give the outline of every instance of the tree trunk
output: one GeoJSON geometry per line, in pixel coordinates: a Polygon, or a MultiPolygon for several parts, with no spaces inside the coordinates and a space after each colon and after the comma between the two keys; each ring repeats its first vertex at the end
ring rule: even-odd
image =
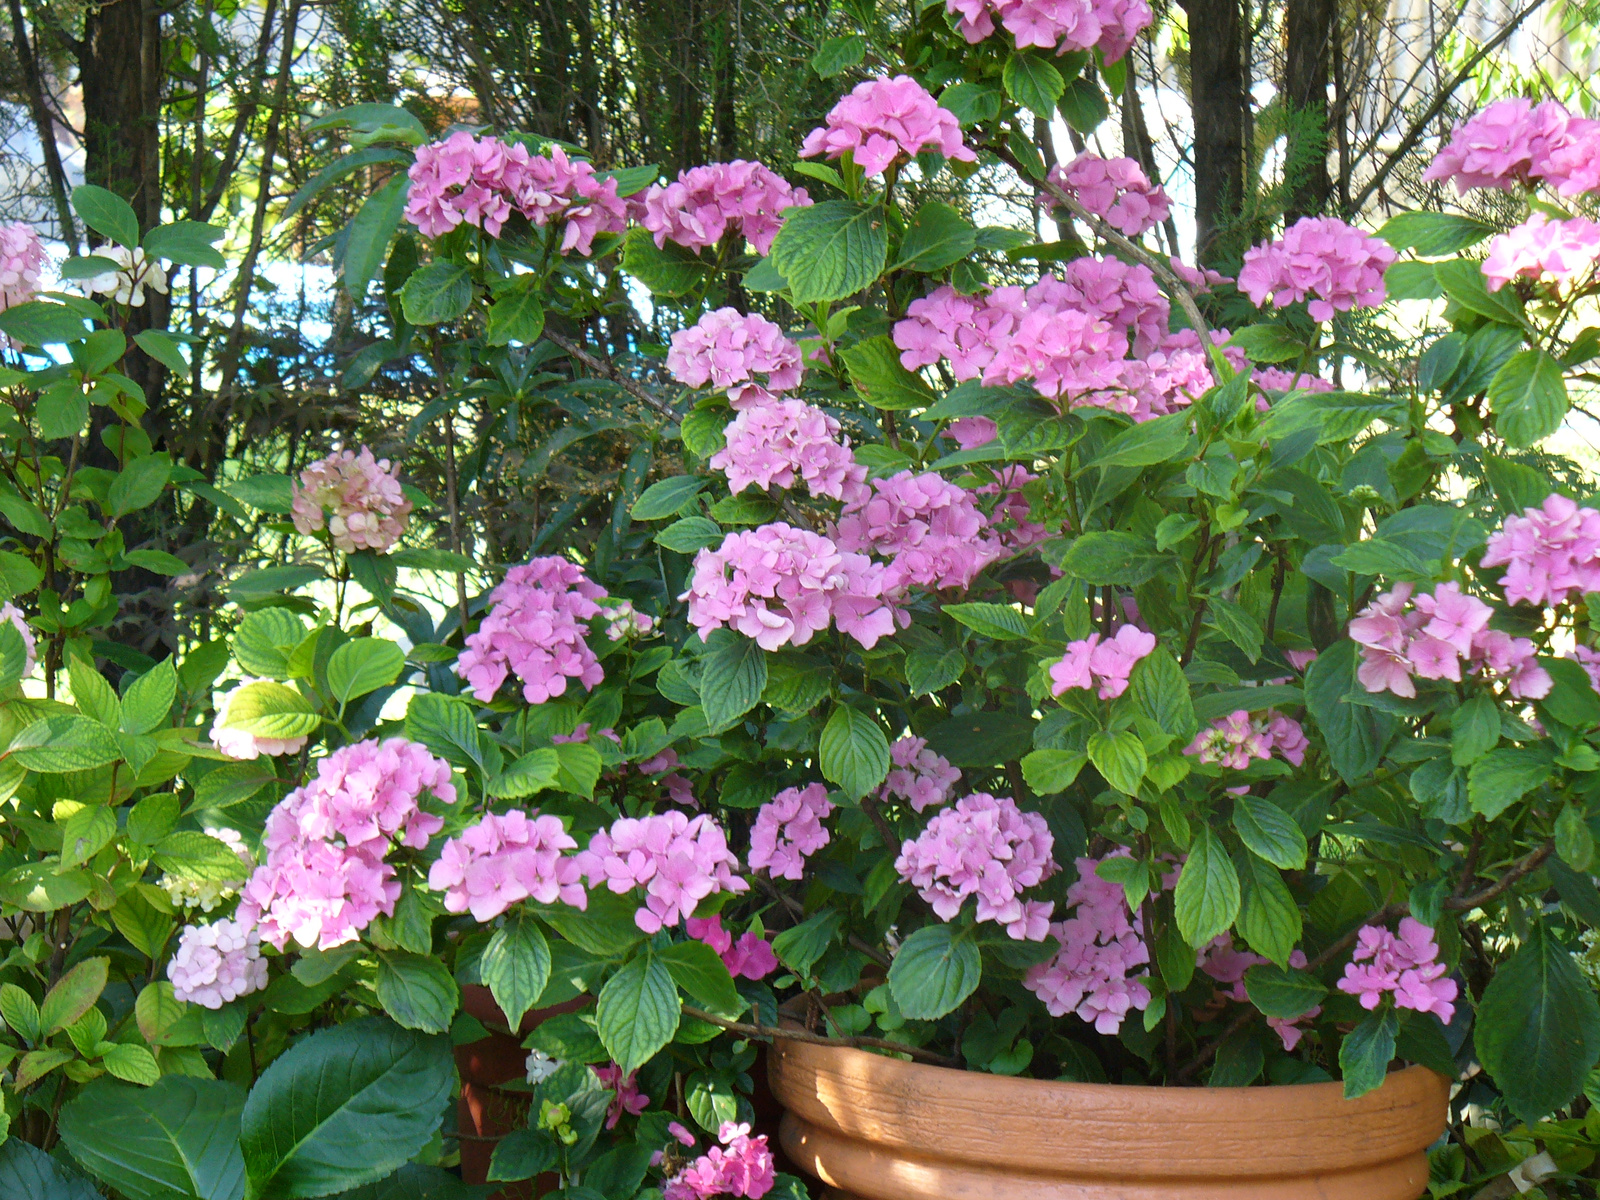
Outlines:
{"type": "Polygon", "coordinates": [[[1221,238],[1241,212],[1244,180],[1244,131],[1247,100],[1241,51],[1243,36],[1240,0],[1187,0],[1190,53],[1191,103],[1193,112],[1196,203],[1196,259],[1209,267],[1228,257],[1229,250],[1221,238]]]}
{"type": "Polygon", "coordinates": [[[1330,121],[1328,100],[1329,62],[1336,11],[1335,0],[1287,0],[1286,33],[1287,52],[1284,80],[1284,97],[1290,116],[1287,162],[1294,169],[1287,222],[1324,212],[1332,190],[1327,161],[1328,132],[1330,121]]]}

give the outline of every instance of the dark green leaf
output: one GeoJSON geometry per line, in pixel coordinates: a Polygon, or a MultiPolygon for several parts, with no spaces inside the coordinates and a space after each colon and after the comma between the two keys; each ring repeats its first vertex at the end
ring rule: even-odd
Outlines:
{"type": "Polygon", "coordinates": [[[893,269],[908,269],[929,273],[938,272],[971,256],[977,248],[977,230],[950,205],[939,201],[930,201],[918,209],[900,245],[898,260],[893,265],[893,269]]]}
{"type": "Polygon", "coordinates": [[[1366,1017],[1340,1044],[1339,1063],[1344,1083],[1344,1095],[1347,1100],[1357,1098],[1378,1088],[1384,1081],[1388,1065],[1394,1059],[1398,1022],[1394,1010],[1386,1008],[1366,1017]]]}
{"type": "Polygon", "coordinates": [[[1252,1003],[1266,1016],[1288,1020],[1299,1018],[1321,1003],[1328,993],[1328,988],[1306,971],[1269,965],[1262,965],[1248,969],[1244,981],[1247,993],[1252,1003]]]}
{"type": "Polygon", "coordinates": [[[709,732],[719,733],[733,724],[759,702],[768,680],[767,655],[756,642],[739,635],[727,635],[703,660],[701,688],[702,704],[709,732]]]}
{"type": "Polygon", "coordinates": [[[820,735],[820,768],[825,779],[838,784],[851,800],[858,799],[879,786],[887,776],[890,763],[888,742],[881,728],[871,717],[847,705],[838,705],[820,735]]]}
{"type": "Polygon", "coordinates": [[[978,987],[982,969],[980,952],[975,941],[948,924],[922,926],[905,939],[891,965],[888,976],[890,991],[902,1015],[914,1020],[934,1020],[954,1010],[978,987]]]}
{"type": "Polygon", "coordinates": [[[1489,385],[1487,396],[1491,408],[1496,415],[1496,429],[1513,448],[1529,447],[1556,431],[1566,416],[1569,403],[1563,368],[1548,352],[1541,349],[1530,349],[1517,352],[1500,368],[1489,385]]]}
{"type": "Polygon", "coordinates": [[[405,317],[411,324],[421,326],[437,324],[455,319],[466,311],[472,299],[472,285],[469,271],[464,265],[446,261],[438,261],[426,265],[411,275],[402,289],[401,296],[405,317]]]}
{"type": "Polygon", "coordinates": [[[350,226],[346,237],[341,276],[344,289],[354,299],[364,298],[371,281],[381,269],[391,241],[398,226],[408,198],[410,181],[405,172],[397,172],[365,200],[350,226]]]}
{"type": "Polygon", "coordinates": [[[61,1111],[61,1136],[79,1164],[132,1200],[171,1200],[174,1196],[199,1200],[240,1200],[245,1190],[245,1168],[239,1145],[241,1111],[245,1102],[245,1091],[236,1084],[169,1074],[147,1089],[104,1079],[93,1082],[61,1111]]]}
{"type": "Polygon", "coordinates": [[[921,377],[906,369],[900,362],[899,351],[889,337],[880,335],[860,342],[843,352],[842,357],[857,391],[875,407],[888,410],[900,410],[931,406],[937,398],[921,377]]]}

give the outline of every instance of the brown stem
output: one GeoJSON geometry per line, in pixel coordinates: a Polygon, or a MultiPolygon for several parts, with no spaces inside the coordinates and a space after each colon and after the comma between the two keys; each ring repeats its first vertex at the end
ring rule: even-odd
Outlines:
{"type": "Polygon", "coordinates": [[[660,413],[671,416],[673,411],[645,386],[621,373],[613,363],[596,355],[572,340],[546,329],[543,336],[584,366],[616,384],[660,413]]]}
{"type": "Polygon", "coordinates": [[[960,1067],[960,1060],[918,1047],[885,1039],[870,1037],[831,1037],[803,1029],[776,1027],[728,1020],[686,1004],[682,1010],[684,1014],[731,1032],[754,1038],[791,1040],[821,1045],[878,1049],[908,1055],[917,1060],[941,1066],[960,1067]]]}
{"type": "MultiPolygon", "coordinates": [[[[458,487],[458,480],[453,409],[445,412],[446,478],[446,498],[452,551],[458,555],[463,554],[458,487]]],[[[462,636],[466,636],[468,620],[468,604],[464,572],[456,571],[455,577],[459,618],[462,636]]]]}
{"type": "Polygon", "coordinates": [[[899,846],[901,840],[887,820],[874,798],[867,796],[861,799],[860,806],[884,842],[885,847],[892,851],[899,846]]]}

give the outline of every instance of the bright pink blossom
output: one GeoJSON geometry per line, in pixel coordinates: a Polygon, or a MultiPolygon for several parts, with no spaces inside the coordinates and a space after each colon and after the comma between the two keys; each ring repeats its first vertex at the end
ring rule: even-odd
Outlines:
{"type": "Polygon", "coordinates": [[[608,1107],[605,1125],[606,1129],[614,1129],[624,1114],[637,1115],[643,1112],[650,1102],[650,1097],[640,1091],[637,1081],[637,1072],[631,1072],[624,1076],[620,1066],[614,1062],[603,1065],[591,1065],[591,1070],[602,1085],[615,1094],[608,1107]]]}
{"type": "Polygon", "coordinates": [[[542,905],[564,903],[581,910],[588,906],[577,861],[562,852],[578,848],[558,817],[512,810],[502,815],[487,813],[479,821],[445,843],[438,860],[429,869],[428,888],[444,894],[444,907],[450,912],[470,911],[477,922],[488,923],[514,904],[529,898],[542,905]]]}
{"type": "Polygon", "coordinates": [[[386,459],[377,461],[365,445],[359,453],[349,450],[336,452],[306,468],[292,488],[292,518],[297,530],[306,535],[322,529],[325,521],[336,548],[349,554],[362,550],[385,551],[399,540],[412,507],[399,482],[399,468],[386,459]]]}
{"type": "Polygon", "coordinates": [[[1507,190],[1537,177],[1551,149],[1565,140],[1570,116],[1559,103],[1549,101],[1536,105],[1525,97],[1497,101],[1455,127],[1449,140],[1422,177],[1429,181],[1453,180],[1459,195],[1477,186],[1507,190]]]}
{"type": "Polygon", "coordinates": [[[956,116],[939,106],[923,86],[907,75],[862,81],[829,112],[824,125],[807,134],[799,156],[838,158],[849,151],[855,163],[869,178],[881,174],[897,161],[925,150],[936,150],[948,159],[973,162],[977,155],[964,145],[956,116]]]}
{"type": "Polygon", "coordinates": [[[801,400],[784,399],[743,410],[725,427],[725,446],[710,458],[708,465],[727,474],[730,492],[737,494],[751,486],[761,489],[793,487],[798,479],[803,480],[813,496],[844,500],[853,497],[865,486],[866,469],[855,462],[846,439],[841,439],[839,421],[801,400]]]}
{"type": "Polygon", "coordinates": [[[1131,238],[1135,238],[1167,219],[1171,201],[1159,185],[1153,186],[1140,165],[1131,158],[1103,159],[1091,152],[1084,152],[1071,162],[1051,169],[1049,180],[1072,196],[1090,212],[1131,238]]]}
{"type": "Polygon", "coordinates": [[[720,913],[707,918],[688,918],[684,925],[689,936],[710,946],[717,952],[733,977],[742,977],[754,980],[762,979],[778,968],[778,961],[770,943],[754,931],[747,931],[735,940],[731,933],[722,928],[720,913]]]}
{"type": "Polygon", "coordinates": [[[946,428],[945,433],[955,441],[960,449],[966,450],[989,444],[995,440],[998,435],[997,425],[993,419],[985,416],[972,416],[953,419],[946,428]]]}
{"type": "Polygon", "coordinates": [[[1552,493],[1539,508],[1526,508],[1522,517],[1507,517],[1501,529],[1489,538],[1481,567],[1507,566],[1507,570],[1500,580],[1509,604],[1526,603],[1537,606],[1558,605],[1587,592],[1600,590],[1600,511],[1580,506],[1564,496],[1552,493]]]}
{"type": "Polygon", "coordinates": [[[708,814],[690,818],[678,810],[635,818],[621,818],[592,836],[588,849],[575,857],[590,888],[603,882],[617,895],[642,887],[646,903],[635,911],[635,921],[647,934],[678,925],[708,896],[721,892],[737,894],[748,890],[749,884],[735,874],[739,862],[728,848],[725,833],[708,814]]]}
{"type": "Polygon", "coordinates": [[[1324,378],[1304,373],[1297,374],[1280,368],[1259,366],[1254,369],[1252,381],[1265,391],[1284,392],[1296,390],[1316,393],[1332,391],[1335,384],[1324,378]]]}
{"type": "MultiPolygon", "coordinates": [[[[1058,1018],[1072,1012],[1105,1035],[1116,1035],[1128,1011],[1145,1011],[1151,1000],[1145,968],[1151,959],[1139,916],[1129,910],[1124,887],[1097,876],[1096,869],[1102,860],[1077,858],[1078,879],[1067,890],[1066,905],[1072,915],[1049,926],[1049,931],[1061,948],[1052,959],[1029,969],[1023,982],[1044,1003],[1050,1015],[1058,1018]]],[[[1107,857],[1127,856],[1125,849],[1107,857]]]]}
{"type": "Polygon", "coordinates": [[[982,569],[1007,554],[988,529],[988,522],[970,492],[932,472],[916,474],[908,470],[872,482],[870,493],[864,490],[847,503],[837,525],[836,539],[841,551],[874,553],[891,559],[885,578],[885,592],[915,584],[930,588],[967,588],[982,569]]]}
{"type": "Polygon", "coordinates": [[[1403,582],[1365,607],[1349,625],[1349,635],[1361,648],[1362,661],[1356,677],[1369,692],[1388,691],[1407,698],[1416,696],[1415,677],[1459,681],[1465,672],[1477,671],[1488,678],[1503,680],[1511,697],[1537,699],[1547,694],[1553,684],[1547,671],[1538,665],[1535,645],[1529,640],[1487,628],[1493,610],[1480,600],[1462,593],[1454,582],[1440,584],[1432,595],[1422,594],[1412,598],[1413,586],[1403,582]]]}
{"type": "Polygon", "coordinates": [[[1153,14],[1146,0],[945,0],[948,13],[961,16],[957,27],[969,43],[980,42],[995,32],[995,18],[1000,20],[1018,48],[1037,47],[1062,53],[1100,48],[1107,62],[1115,62],[1124,56],[1139,34],[1153,22],[1153,14]]]}
{"type": "Polygon", "coordinates": [[[756,1200],[766,1195],[775,1184],[775,1161],[769,1149],[767,1135],[750,1138],[750,1125],[725,1122],[719,1128],[718,1137],[722,1145],[713,1147],[678,1174],[663,1182],[662,1200],[703,1200],[723,1196],[746,1197],[756,1200]]]}
{"type": "Polygon", "coordinates": [[[704,314],[694,326],[674,333],[665,364],[674,379],[696,389],[708,385],[725,392],[736,409],[771,401],[774,394],[797,388],[803,372],[799,347],[785,336],[778,326],[756,314],[745,315],[726,307],[704,314]]]}
{"type": "Polygon", "coordinates": [[[782,224],[784,209],[812,204],[805,188],[796,188],[758,162],[737,160],[697,167],[680,172],[677,181],[664,186],[654,185],[645,193],[640,224],[653,234],[658,248],[670,241],[696,251],[718,245],[729,231],[740,232],[759,254],[765,255],[782,224]]]}
{"type": "Polygon", "coordinates": [[[596,601],[606,598],[606,591],[588,579],[580,567],[558,556],[545,556],[511,569],[490,595],[491,608],[478,630],[466,638],[466,648],[455,663],[455,673],[466,681],[479,700],[488,703],[511,673],[522,681],[525,701],[537,705],[563,693],[572,679],[591,691],[605,676],[586,640],[586,622],[603,611],[596,601]]]}
{"type": "Polygon", "coordinates": [[[928,748],[925,740],[907,733],[890,745],[891,768],[880,794],[885,801],[905,800],[918,812],[947,803],[961,778],[960,770],[952,767],[946,759],[928,748]]]}
{"type": "Polygon", "coordinates": [[[1156,636],[1131,625],[1123,625],[1112,638],[1103,640],[1098,632],[1086,638],[1069,643],[1063,658],[1049,667],[1053,695],[1059,696],[1068,690],[1098,688],[1099,699],[1117,699],[1126,690],[1133,667],[1156,648],[1156,636]]]}
{"type": "Polygon", "coordinates": [[[1358,997],[1364,1009],[1374,1010],[1386,995],[1392,994],[1397,1007],[1436,1014],[1443,1024],[1450,1024],[1459,990],[1455,981],[1446,977],[1449,968],[1438,960],[1439,950],[1433,930],[1409,916],[1401,920],[1397,935],[1377,926],[1363,926],[1359,932],[1357,947],[1338,986],[1340,990],[1358,997]]]}
{"type": "Polygon", "coordinates": [[[751,847],[748,858],[751,869],[767,869],[772,877],[798,880],[803,877],[805,859],[828,845],[831,835],[822,823],[835,809],[822,783],[812,783],[803,788],[786,788],[761,807],[751,830],[751,847]]]}
{"type": "Polygon", "coordinates": [[[1397,258],[1395,251],[1385,243],[1335,218],[1304,217],[1286,230],[1282,239],[1255,247],[1245,253],[1237,285],[1259,308],[1270,297],[1278,309],[1311,296],[1307,311],[1315,322],[1332,321],[1335,312],[1381,305],[1387,297],[1382,274],[1397,258]]]}

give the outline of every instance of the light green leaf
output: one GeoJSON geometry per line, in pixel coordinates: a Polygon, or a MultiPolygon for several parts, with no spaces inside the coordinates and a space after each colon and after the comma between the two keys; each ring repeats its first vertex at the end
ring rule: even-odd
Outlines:
{"type": "Polygon", "coordinates": [[[976,990],[982,973],[981,957],[975,941],[947,924],[933,924],[918,929],[905,939],[890,966],[888,984],[895,1002],[904,1016],[914,1020],[935,1020],[951,1012],[976,990]]]}
{"type": "Polygon", "coordinates": [[[887,776],[890,764],[888,742],[881,728],[871,717],[847,705],[838,705],[821,733],[819,749],[821,770],[824,778],[839,785],[850,799],[858,799],[879,786],[887,776]]]}
{"type": "Polygon", "coordinates": [[[468,267],[448,261],[437,261],[420,268],[410,276],[401,291],[401,300],[406,320],[417,326],[432,325],[454,320],[466,311],[472,300],[472,284],[468,267]]]}
{"type": "Polygon", "coordinates": [[[443,1033],[449,1029],[460,999],[456,982],[444,965],[431,956],[401,951],[379,951],[375,989],[378,1000],[388,1014],[400,1025],[427,1033],[443,1033]]]}
{"type": "Polygon", "coordinates": [[[479,968],[484,984],[489,987],[511,1030],[519,1029],[524,1015],[542,995],[550,978],[551,958],[549,947],[535,920],[526,914],[515,912],[508,915],[505,924],[494,933],[480,960],[479,968]]]}
{"type": "Polygon", "coordinates": [[[601,989],[596,1007],[596,1028],[612,1058],[626,1075],[639,1068],[671,1040],[678,1027],[681,1009],[676,986],[667,966],[646,949],[623,966],[601,989]]]}
{"type": "Polygon", "coordinates": [[[899,351],[888,336],[880,335],[860,342],[842,352],[842,358],[850,373],[852,382],[862,397],[879,409],[902,410],[931,406],[937,398],[920,376],[906,369],[900,362],[899,351]]]}
{"type": "Polygon", "coordinates": [[[327,680],[330,693],[342,704],[393,683],[404,666],[405,655],[399,646],[385,639],[368,637],[353,639],[335,650],[328,661],[327,680]]]}
{"type": "Polygon", "coordinates": [[[1239,879],[1233,864],[1221,842],[1208,826],[1201,825],[1197,830],[1175,890],[1175,912],[1179,929],[1191,947],[1202,947],[1231,927],[1239,912],[1241,900],[1239,879]]]}
{"type": "Polygon", "coordinates": [[[770,250],[770,263],[788,282],[792,299],[798,303],[841,300],[875,283],[885,264],[888,244],[885,215],[880,205],[870,205],[848,200],[833,200],[790,211],[770,250]]]}

